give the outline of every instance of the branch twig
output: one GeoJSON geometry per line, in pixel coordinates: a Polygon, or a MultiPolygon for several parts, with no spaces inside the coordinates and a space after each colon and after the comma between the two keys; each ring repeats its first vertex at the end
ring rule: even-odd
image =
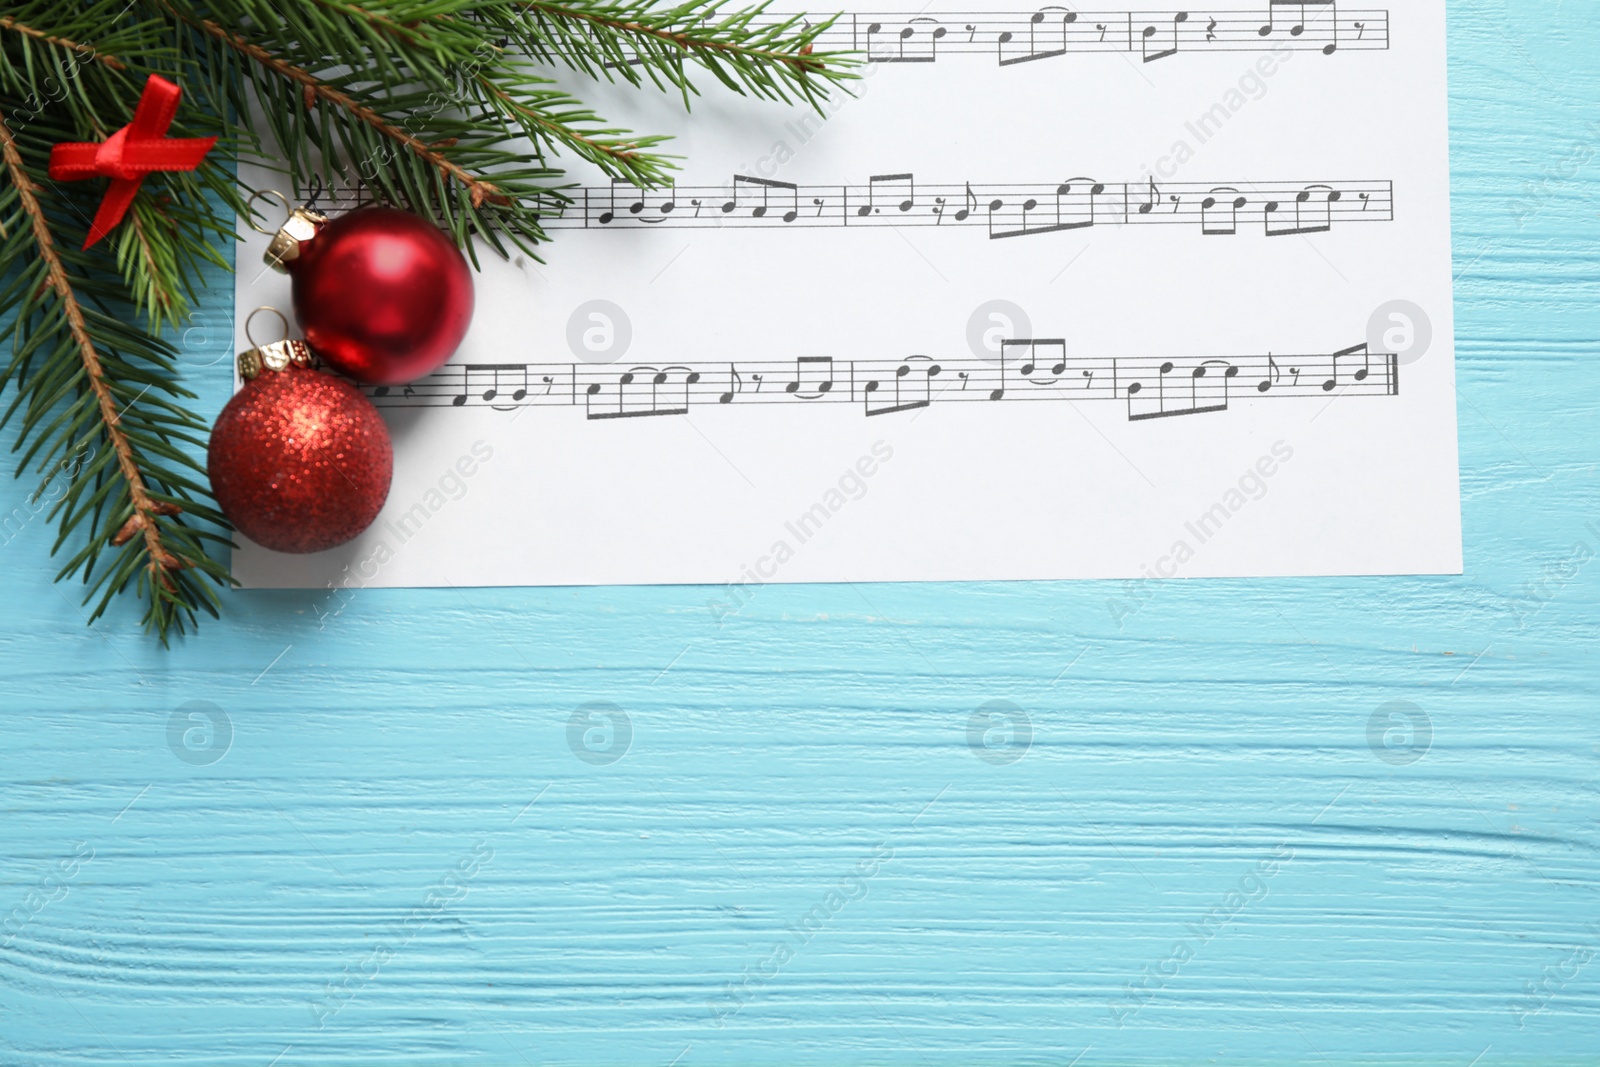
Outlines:
{"type": "Polygon", "coordinates": [[[802,74],[815,73],[825,68],[824,62],[805,53],[794,54],[695,37],[685,33],[671,31],[634,22],[609,19],[587,12],[540,0],[524,0],[517,5],[549,16],[599,25],[615,31],[650,37],[678,47],[688,53],[696,50],[748,57],[786,64],[802,74]]]}
{"type": "Polygon", "coordinates": [[[58,297],[88,382],[100,412],[101,420],[127,486],[135,517],[140,519],[152,579],[170,591],[172,583],[165,571],[183,566],[164,546],[155,516],[170,513],[165,505],[150,497],[131,445],[120,426],[120,414],[95,346],[36,193],[37,188],[25,166],[4,115],[0,113],[0,154],[19,197],[22,210],[30,218],[36,249],[46,266],[48,283],[58,297]]]}
{"type": "Polygon", "coordinates": [[[601,143],[573,128],[557,122],[540,112],[521,103],[500,87],[480,73],[475,75],[475,79],[491,96],[500,101],[516,113],[549,132],[552,137],[572,143],[605,156],[621,164],[638,164],[642,157],[636,147],[622,144],[609,145],[601,143]]]}
{"type": "Polygon", "coordinates": [[[47,43],[83,54],[109,68],[118,71],[126,71],[126,66],[114,57],[101,54],[92,46],[53,36],[21,24],[13,16],[0,16],[0,29],[7,29],[47,43]]]}
{"type": "Polygon", "coordinates": [[[382,135],[400,144],[437,169],[465,186],[476,204],[487,198],[503,195],[496,185],[467,171],[416,137],[390,122],[376,111],[363,105],[345,93],[326,84],[312,74],[273,55],[265,49],[207,19],[191,19],[174,11],[176,17],[212,36],[271,71],[299,85],[306,94],[325,100],[347,111],[382,135]]]}

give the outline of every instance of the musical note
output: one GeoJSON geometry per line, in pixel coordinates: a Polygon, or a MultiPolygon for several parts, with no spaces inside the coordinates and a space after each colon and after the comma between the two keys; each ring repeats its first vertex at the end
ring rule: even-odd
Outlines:
{"type": "Polygon", "coordinates": [[[1237,231],[1237,215],[1239,210],[1247,205],[1247,198],[1239,194],[1237,189],[1229,187],[1216,187],[1201,202],[1201,232],[1205,235],[1235,235],[1237,231]],[[1219,203],[1226,203],[1226,224],[1217,221],[1219,203]],[[1216,197],[1216,193],[1231,193],[1236,194],[1219,201],[1216,197]]]}
{"type": "Polygon", "coordinates": [[[957,222],[966,221],[977,208],[977,199],[969,183],[965,184],[964,205],[954,216],[957,222]]]}
{"type": "Polygon", "coordinates": [[[520,379],[521,384],[511,394],[512,405],[519,403],[528,396],[528,366],[524,364],[489,364],[485,365],[465,365],[466,392],[473,391],[472,381],[475,376],[482,387],[479,395],[484,403],[509,409],[503,405],[495,405],[494,401],[500,398],[503,386],[501,379],[503,374],[510,380],[520,379]],[[486,376],[489,380],[484,382],[486,376]]]}
{"type": "Polygon", "coordinates": [[[866,36],[866,50],[869,61],[888,63],[931,63],[936,61],[939,41],[945,37],[948,31],[937,19],[926,16],[914,16],[901,26],[877,20],[868,24],[866,36]],[[891,37],[887,51],[882,44],[883,36],[891,37]]]}
{"type": "Polygon", "coordinates": [[[1148,197],[1145,203],[1139,205],[1138,210],[1139,214],[1144,215],[1149,214],[1153,209],[1160,196],[1159,189],[1152,176],[1149,180],[1149,186],[1148,197]]]}
{"type": "Polygon", "coordinates": [[[912,25],[902,32],[902,56],[905,39],[918,30],[922,30],[928,42],[927,62],[932,62],[936,60],[938,42],[946,36],[948,31],[937,19],[925,16],[916,16],[909,21],[912,25]],[[929,24],[925,26],[917,26],[918,23],[929,24]]]}
{"type": "Polygon", "coordinates": [[[607,191],[609,207],[597,216],[596,221],[603,225],[609,224],[616,218],[615,201],[616,186],[620,184],[630,184],[621,179],[612,179],[607,191]]]}
{"type": "Polygon", "coordinates": [[[771,209],[770,194],[775,189],[787,194],[789,200],[788,209],[783,211],[780,219],[785,223],[793,223],[799,216],[799,187],[794,183],[736,174],[733,178],[732,197],[721,206],[722,213],[731,213],[739,208],[741,183],[747,187],[751,186],[760,191],[760,203],[755,205],[746,204],[750,211],[750,217],[758,219],[766,217],[771,209]]]}
{"type": "Polygon", "coordinates": [[[915,201],[914,174],[908,173],[871,176],[867,188],[867,202],[856,210],[859,218],[880,212],[877,200],[879,189],[887,187],[891,194],[902,194],[897,202],[892,195],[890,199],[901,213],[910,211],[915,201]],[[903,189],[895,188],[904,185],[903,189]]]}
{"type": "Polygon", "coordinates": [[[688,414],[691,390],[701,380],[701,372],[684,367],[655,368],[651,367],[636,367],[615,376],[615,410],[605,395],[610,385],[606,381],[590,383],[585,390],[586,419],[596,420],[688,414]],[[673,396],[670,402],[662,399],[662,386],[670,384],[674,372],[682,372],[683,397],[680,405],[673,396]],[[598,408],[596,398],[606,406],[598,408]]]}
{"type": "Polygon", "coordinates": [[[1158,34],[1158,26],[1154,24],[1146,26],[1142,35],[1142,62],[1147,63],[1178,54],[1179,48],[1179,26],[1187,21],[1188,13],[1180,10],[1172,18],[1169,40],[1164,39],[1163,44],[1170,43],[1170,47],[1165,47],[1158,51],[1152,52],[1150,47],[1152,39],[1158,34]]]}
{"type": "Polygon", "coordinates": [[[730,403],[738,392],[742,392],[743,382],[734,365],[729,364],[729,388],[718,396],[718,402],[722,404],[730,403]]]}
{"type": "Polygon", "coordinates": [[[784,387],[787,393],[805,399],[821,398],[830,392],[834,386],[832,357],[822,356],[805,356],[796,358],[795,377],[784,387]],[[808,371],[812,371],[808,383],[808,371]]]}
{"type": "Polygon", "coordinates": [[[1322,384],[1323,391],[1332,391],[1338,383],[1339,361],[1360,354],[1363,360],[1363,366],[1351,374],[1352,382],[1366,382],[1370,375],[1370,353],[1366,344],[1362,343],[1333,353],[1331,357],[1330,375],[1322,384]]]}
{"type": "Polygon", "coordinates": [[[866,416],[875,416],[928,407],[932,402],[931,381],[942,369],[925,356],[915,356],[895,367],[891,378],[893,399],[881,400],[874,406],[873,400],[882,390],[881,374],[866,381],[863,392],[863,409],[866,416]],[[916,397],[914,388],[908,391],[902,389],[902,383],[912,377],[918,378],[922,386],[922,396],[916,397]],[[920,374],[913,374],[913,361],[921,362],[920,374]],[[913,399],[906,399],[907,391],[912,395],[913,399]]]}
{"type": "Polygon", "coordinates": [[[1002,32],[997,38],[997,56],[1000,67],[1065,55],[1068,50],[1068,27],[1077,21],[1077,13],[1062,7],[1054,6],[1040,9],[1029,16],[1027,36],[1028,45],[1026,51],[1007,58],[1005,46],[1015,38],[1010,31],[1002,32]],[[1046,20],[1057,13],[1061,14],[1058,22],[1059,34],[1051,41],[1041,44],[1039,30],[1046,20]]]}
{"type": "Polygon", "coordinates": [[[1363,358],[1363,367],[1353,373],[1352,378],[1356,381],[1364,381],[1370,376],[1370,354],[1365,343],[1343,351],[1337,355],[1353,355],[1359,353],[1363,358]]]}
{"type": "Polygon", "coordinates": [[[1281,371],[1270,353],[1267,357],[1266,377],[1259,382],[1257,388],[1259,392],[1266,393],[1277,383],[1282,379],[1281,371]]]}
{"type": "MultiPolygon", "coordinates": [[[[1026,348],[1025,354],[1019,357],[1022,361],[1018,369],[1020,377],[1034,380],[1035,384],[1051,384],[1064,373],[1067,365],[1065,339],[1016,339],[1009,343],[1011,347],[1026,348]],[[1040,371],[1047,368],[1046,377],[1038,377],[1040,371]],[[1039,356],[1042,349],[1046,358],[1039,356]]],[[[1002,342],[1002,358],[1008,344],[1002,342]]]]}
{"type": "Polygon", "coordinates": [[[1292,220],[1283,213],[1279,201],[1269,201],[1264,208],[1265,231],[1267,236],[1278,236],[1327,232],[1331,230],[1333,205],[1342,200],[1342,192],[1326,184],[1313,184],[1296,193],[1293,203],[1292,220]],[[1316,209],[1316,204],[1321,206],[1320,215],[1316,209]]]}
{"type": "MultiPolygon", "coordinates": [[[[1328,20],[1327,34],[1329,39],[1327,44],[1320,46],[1323,55],[1333,55],[1338,49],[1338,14],[1336,0],[1269,0],[1269,22],[1259,28],[1259,36],[1263,38],[1270,37],[1277,32],[1277,12],[1280,7],[1298,9],[1298,17],[1288,29],[1289,37],[1298,39],[1307,33],[1306,7],[1326,8],[1331,16],[1328,20]]],[[[1321,34],[1309,35],[1314,41],[1321,40],[1321,34]]]]}
{"type": "Polygon", "coordinates": [[[1028,197],[1020,205],[1020,226],[1008,229],[995,227],[996,215],[1004,205],[999,199],[990,203],[990,237],[995,238],[1041,234],[1089,227],[1095,225],[1097,200],[1105,191],[1105,185],[1088,178],[1074,178],[1056,186],[1049,200],[1052,209],[1047,213],[1032,214],[1040,205],[1039,198],[1028,197]]]}

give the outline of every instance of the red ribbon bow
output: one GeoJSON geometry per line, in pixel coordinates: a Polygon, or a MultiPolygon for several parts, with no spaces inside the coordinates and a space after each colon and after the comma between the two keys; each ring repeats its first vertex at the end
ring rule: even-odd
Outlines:
{"type": "Polygon", "coordinates": [[[178,139],[164,137],[175,115],[181,94],[179,86],[159,76],[150,75],[132,121],[101,143],[68,143],[53,145],[49,169],[50,178],[62,182],[105,176],[113,179],[100,205],[83,247],[87,248],[96,243],[123,219],[145,175],[157,171],[187,171],[196,169],[218,138],[178,139]]]}

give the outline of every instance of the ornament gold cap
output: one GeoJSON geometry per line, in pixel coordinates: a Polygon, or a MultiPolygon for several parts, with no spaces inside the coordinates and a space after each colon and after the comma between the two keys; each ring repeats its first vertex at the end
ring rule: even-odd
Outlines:
{"type": "Polygon", "coordinates": [[[264,190],[256,193],[249,199],[253,202],[258,197],[267,196],[274,197],[282,202],[286,212],[286,218],[276,231],[269,231],[255,225],[254,220],[250,220],[251,227],[262,233],[270,233],[272,238],[263,258],[269,266],[281,272],[286,272],[287,264],[299,258],[301,241],[312,239],[329,218],[307,207],[296,207],[281,193],[275,190],[264,190]]]}
{"type": "Polygon", "coordinates": [[[288,322],[282,312],[272,306],[263,306],[252,311],[245,324],[246,339],[250,341],[251,347],[239,353],[237,358],[239,373],[247,381],[253,380],[266,371],[282,371],[292,366],[304,368],[314,368],[316,364],[315,356],[303,340],[284,339],[264,344],[258,343],[250,335],[250,325],[256,315],[264,311],[277,315],[284,325],[285,335],[288,331],[288,322]]]}

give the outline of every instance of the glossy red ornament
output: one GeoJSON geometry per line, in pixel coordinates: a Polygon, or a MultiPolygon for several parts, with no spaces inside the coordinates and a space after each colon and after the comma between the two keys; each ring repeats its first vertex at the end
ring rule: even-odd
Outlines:
{"type": "Polygon", "coordinates": [[[245,537],[271,550],[306,554],[332,548],[356,537],[373,522],[386,500],[392,476],[393,456],[390,435],[375,406],[354,386],[327,373],[291,364],[282,370],[262,370],[227,403],[213,429],[208,452],[208,468],[214,494],[223,513],[245,537]]]}
{"type": "Polygon", "coordinates": [[[316,220],[293,241],[276,241],[268,262],[280,263],[291,276],[294,311],[308,343],[329,366],[354,379],[375,384],[400,384],[418,379],[442,366],[457,349],[469,326],[474,304],[472,274],[463,254],[439,228],[411,212],[385,207],[364,207],[327,221],[302,211],[301,218],[316,220]]]}

